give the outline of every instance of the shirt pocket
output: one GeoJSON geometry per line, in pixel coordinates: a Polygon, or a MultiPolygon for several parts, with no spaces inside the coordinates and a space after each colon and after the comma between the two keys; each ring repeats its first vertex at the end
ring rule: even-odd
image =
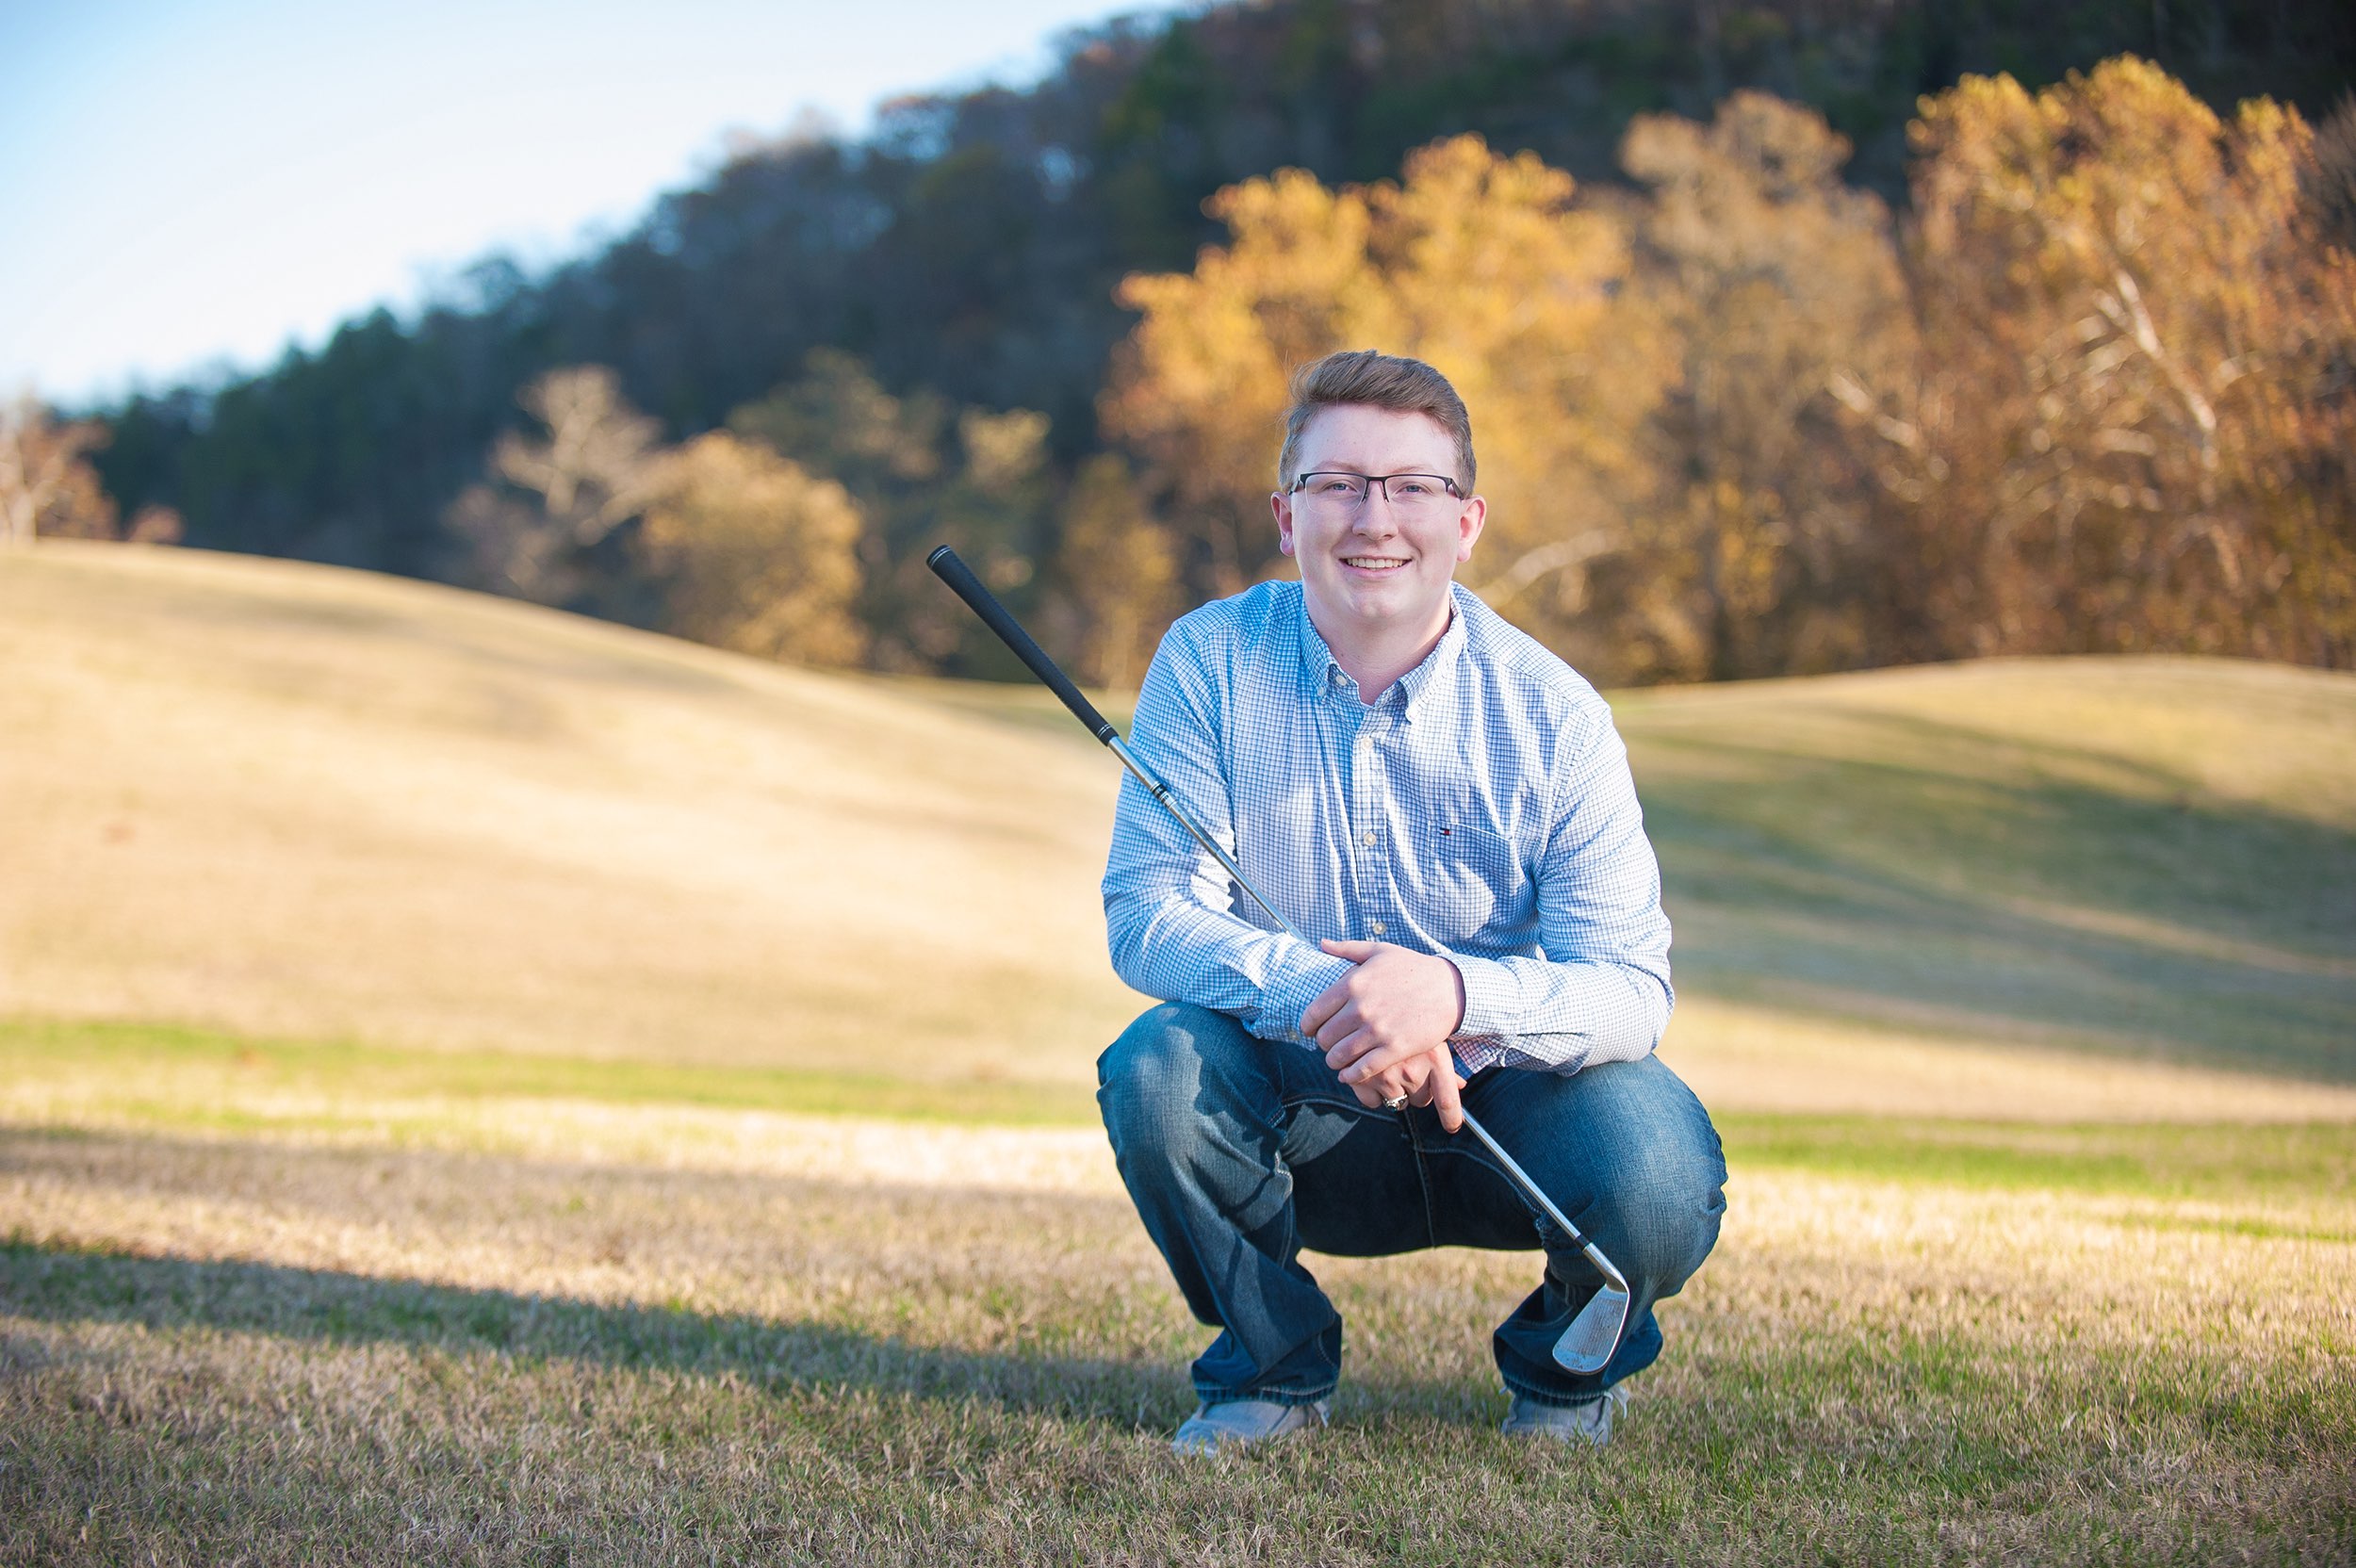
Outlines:
{"type": "Polygon", "coordinates": [[[1526,880],[1514,845],[1505,838],[1480,828],[1454,826],[1435,829],[1430,841],[1432,875],[1432,914],[1435,936],[1451,945],[1467,939],[1495,923],[1515,923],[1528,898],[1526,880]]]}

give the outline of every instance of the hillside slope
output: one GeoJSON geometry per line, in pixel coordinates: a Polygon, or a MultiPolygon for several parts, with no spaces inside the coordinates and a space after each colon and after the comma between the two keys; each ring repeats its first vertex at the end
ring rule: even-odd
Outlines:
{"type": "MultiPolygon", "coordinates": [[[[1117,770],[1039,692],[811,674],[456,591],[319,567],[209,554],[48,543],[0,563],[0,1017],[184,1020],[251,1034],[666,1061],[1086,1083],[1091,1056],[1139,1004],[1108,972],[1095,899],[1117,770]]],[[[1727,1107],[2027,1116],[2356,1114],[2356,677],[2208,661],[1998,662],[1617,697],[1665,872],[1681,994],[1669,1057],[1727,1107]]]]}
{"type": "Polygon", "coordinates": [[[497,599],[365,574],[238,557],[47,544],[0,563],[0,1013],[186,1020],[270,1034],[884,1071],[1075,1075],[1072,1039],[1106,1039],[1136,1009],[1107,965],[1094,891],[1116,780],[1088,738],[1023,730],[873,680],[800,672],[497,599]]]}

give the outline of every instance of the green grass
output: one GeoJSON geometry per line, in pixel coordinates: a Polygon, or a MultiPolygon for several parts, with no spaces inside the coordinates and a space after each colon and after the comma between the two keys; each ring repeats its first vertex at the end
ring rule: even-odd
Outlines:
{"type": "Polygon", "coordinates": [[[241,1112],[238,1102],[286,1091],[333,1099],[352,1113],[383,1100],[568,1099],[617,1105],[665,1105],[1015,1126],[1093,1124],[1093,1096],[1071,1086],[967,1077],[935,1081],[843,1071],[592,1059],[490,1052],[452,1053],[257,1037],[178,1025],[107,1021],[0,1020],[0,1061],[23,1086],[38,1078],[105,1079],[105,1102],[121,1114],[159,1125],[258,1126],[273,1119],[241,1112]]]}
{"type": "Polygon", "coordinates": [[[1986,1190],[2028,1190],[2226,1201],[2251,1199],[2356,1206],[2356,1128],[2343,1122],[2268,1124],[2196,1123],[2070,1124],[1736,1113],[1716,1118],[1731,1166],[1742,1169],[1771,1168],[1986,1190]]]}
{"type": "MultiPolygon", "coordinates": [[[[523,1119],[532,1100],[564,1100],[619,1106],[680,1106],[969,1125],[1094,1127],[1093,1097],[1069,1086],[981,1079],[941,1082],[774,1069],[727,1069],[482,1053],[455,1054],[250,1037],[172,1025],[0,1020],[0,1067],[23,1094],[46,1082],[83,1086],[77,1106],[134,1126],[227,1133],[339,1131],[387,1125],[386,1103],[506,1102],[523,1119]]],[[[2255,1199],[2356,1204],[2356,1124],[2334,1121],[2278,1123],[2054,1123],[1981,1119],[1735,1112],[1715,1117],[1733,1166],[1996,1190],[2034,1190],[2224,1201],[2255,1199]]],[[[434,1112],[405,1109],[393,1122],[427,1129],[434,1112]]]]}

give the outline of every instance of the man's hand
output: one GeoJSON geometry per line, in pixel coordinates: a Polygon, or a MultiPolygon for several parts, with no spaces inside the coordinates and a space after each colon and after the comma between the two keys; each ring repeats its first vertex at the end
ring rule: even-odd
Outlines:
{"type": "Polygon", "coordinates": [[[1404,1094],[1412,1104],[1435,1106],[1448,1132],[1461,1127],[1460,1084],[1447,1041],[1462,1021],[1464,1004],[1462,975],[1448,960],[1387,943],[1325,940],[1323,952],[1350,961],[1354,969],[1311,1003],[1299,1026],[1326,1049],[1326,1062],[1369,1108],[1404,1094]]]}

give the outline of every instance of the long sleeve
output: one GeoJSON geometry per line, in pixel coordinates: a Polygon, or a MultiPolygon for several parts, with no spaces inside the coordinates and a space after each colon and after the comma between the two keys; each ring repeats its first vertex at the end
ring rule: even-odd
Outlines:
{"type": "MultiPolygon", "coordinates": [[[[1262,1038],[1300,1042],[1297,1021],[1309,1004],[1350,967],[1283,932],[1136,779],[1124,776],[1103,891],[1112,964],[1124,982],[1143,993],[1229,1013],[1262,1038]]],[[[1239,855],[1232,793],[1220,756],[1221,691],[1183,627],[1165,639],[1145,677],[1132,727],[1131,747],[1229,855],[1239,855]]],[[[1323,923],[1307,909],[1284,908],[1298,928],[1314,931],[1323,923]]],[[[1288,889],[1255,874],[1253,881],[1271,898],[1283,900],[1288,889]]]]}

